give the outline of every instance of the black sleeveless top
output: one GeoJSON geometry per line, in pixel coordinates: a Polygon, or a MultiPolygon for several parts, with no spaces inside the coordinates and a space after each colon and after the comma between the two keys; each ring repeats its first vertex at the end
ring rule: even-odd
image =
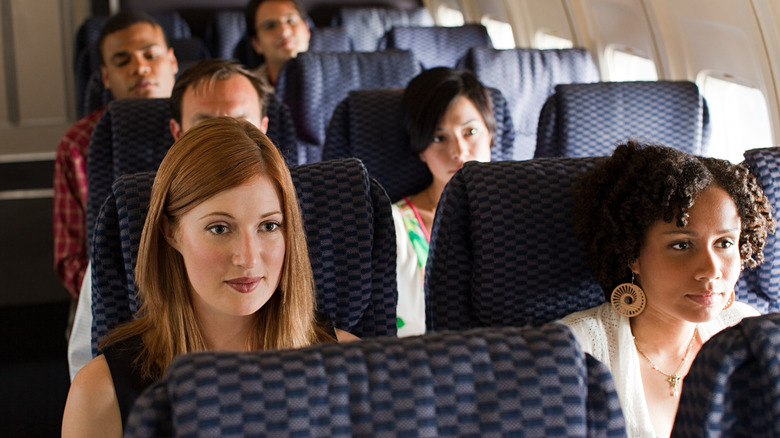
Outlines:
{"type": "MultiPolygon", "coordinates": [[[[136,400],[144,390],[153,384],[155,380],[142,378],[139,367],[135,366],[135,361],[140,355],[144,348],[143,342],[140,336],[135,336],[125,340],[105,347],[102,352],[107,362],[113,381],[120,409],[123,430],[126,424],[129,414],[136,400]]],[[[336,340],[337,338],[335,328],[328,314],[324,312],[316,311],[316,321],[336,340]]]]}
{"type": "Polygon", "coordinates": [[[135,336],[126,340],[105,347],[102,352],[108,364],[114,385],[120,410],[123,428],[126,424],[129,414],[136,400],[145,389],[155,382],[155,380],[142,378],[139,367],[135,366],[135,361],[140,355],[144,348],[143,342],[140,336],[135,336]]]}

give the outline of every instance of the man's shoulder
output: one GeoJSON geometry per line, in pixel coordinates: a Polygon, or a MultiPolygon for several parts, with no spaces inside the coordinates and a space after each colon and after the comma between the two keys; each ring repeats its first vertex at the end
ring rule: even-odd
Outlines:
{"type": "Polygon", "coordinates": [[[89,138],[96,125],[98,120],[102,117],[107,108],[105,107],[94,111],[85,116],[72,125],[71,126],[62,137],[61,142],[76,141],[89,141],[89,138]]]}

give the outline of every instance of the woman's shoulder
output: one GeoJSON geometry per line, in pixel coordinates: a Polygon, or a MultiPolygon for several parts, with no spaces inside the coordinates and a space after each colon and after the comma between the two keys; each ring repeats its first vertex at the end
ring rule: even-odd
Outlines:
{"type": "Polygon", "coordinates": [[[63,417],[63,436],[78,436],[90,431],[100,430],[108,436],[121,435],[121,421],[118,403],[109,366],[103,355],[99,355],[86,364],[75,376],[71,384],[63,417]],[[115,429],[118,433],[114,434],[108,432],[115,429]]]}
{"type": "Polygon", "coordinates": [[[561,322],[571,327],[598,325],[603,323],[608,310],[610,310],[608,302],[604,304],[584,310],[574,312],[561,319],[561,322]]]}

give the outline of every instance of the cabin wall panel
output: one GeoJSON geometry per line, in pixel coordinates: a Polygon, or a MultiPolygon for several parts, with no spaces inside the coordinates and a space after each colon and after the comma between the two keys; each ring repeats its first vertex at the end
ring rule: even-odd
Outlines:
{"type": "Polygon", "coordinates": [[[695,81],[700,73],[709,71],[734,77],[736,81],[761,90],[768,102],[776,143],[780,130],[778,124],[778,114],[777,87],[770,63],[769,57],[777,57],[777,45],[776,22],[766,23],[773,15],[759,18],[759,13],[772,10],[777,11],[777,6],[768,6],[771,0],[754,2],[763,5],[763,10],[755,8],[751,0],[687,0],[683,2],[675,0],[654,0],[647,5],[659,29],[659,36],[668,50],[671,79],[695,81]],[[767,44],[767,38],[774,40],[767,44]]]}
{"type": "Polygon", "coordinates": [[[15,64],[19,114],[19,123],[23,125],[36,125],[61,122],[67,120],[67,106],[64,64],[63,58],[66,52],[62,35],[60,2],[56,0],[40,0],[33,2],[26,0],[11,0],[11,8],[13,29],[15,64]]]}
{"type": "Polygon", "coordinates": [[[535,0],[514,0],[505,2],[510,21],[514,26],[516,39],[519,47],[534,47],[536,33],[543,30],[554,35],[573,41],[576,47],[578,42],[567,16],[567,10],[562,0],[549,0],[542,2],[535,0]]]}
{"type": "Polygon", "coordinates": [[[775,145],[780,145],[780,28],[780,2],[773,0],[753,0],[756,16],[760,24],[762,34],[767,50],[766,50],[772,72],[774,95],[767,96],[771,110],[771,118],[773,125],[773,136],[775,145]]]}
{"type": "MultiPolygon", "coordinates": [[[[9,105],[7,89],[7,82],[6,69],[8,65],[6,61],[6,55],[0,57],[0,128],[9,126],[10,122],[9,105]]],[[[4,54],[8,51],[6,47],[8,42],[5,33],[10,31],[10,27],[6,23],[7,15],[6,10],[8,5],[4,3],[0,3],[0,35],[3,39],[3,43],[0,47],[2,48],[2,53],[4,54]]]]}
{"type": "Polygon", "coordinates": [[[577,23],[575,27],[582,29],[583,36],[581,45],[591,50],[600,67],[603,80],[610,80],[605,53],[606,49],[613,45],[629,48],[636,51],[638,55],[649,58],[654,61],[658,69],[658,76],[663,78],[663,51],[655,43],[654,33],[650,25],[641,0],[572,0],[570,4],[572,15],[577,23]]]}

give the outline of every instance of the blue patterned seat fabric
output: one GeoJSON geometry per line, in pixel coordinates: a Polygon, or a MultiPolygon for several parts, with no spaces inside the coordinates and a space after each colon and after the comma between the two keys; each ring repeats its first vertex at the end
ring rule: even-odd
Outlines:
{"type": "Polygon", "coordinates": [[[697,355],[685,379],[672,437],[765,437],[780,436],[780,314],[775,313],[746,319],[740,323],[717,334],[705,343],[697,355]]]}
{"type": "Polygon", "coordinates": [[[634,138],[646,143],[661,144],[679,149],[695,155],[707,155],[706,140],[710,129],[707,105],[696,84],[688,81],[655,81],[651,82],[606,82],[602,83],[557,85],[554,94],[549,97],[542,110],[539,119],[535,157],[573,156],[595,156],[610,155],[618,143],[634,138]]]}
{"type": "MultiPolygon", "coordinates": [[[[91,239],[91,232],[94,228],[95,218],[101,205],[111,190],[111,185],[115,179],[122,175],[145,171],[156,171],[163,158],[174,141],[169,128],[170,113],[169,98],[160,99],[127,99],[111,102],[109,108],[96,125],[91,138],[87,163],[88,186],[87,219],[88,240],[91,239]]],[[[287,162],[293,164],[298,161],[296,139],[288,109],[273,96],[269,96],[265,112],[269,118],[267,134],[285,156],[287,162]]]]}
{"type": "Polygon", "coordinates": [[[355,51],[370,52],[380,49],[380,41],[386,32],[396,26],[434,26],[434,21],[428,10],[423,7],[412,9],[399,9],[376,7],[342,7],[333,18],[332,25],[344,27],[352,42],[355,51]]]}
{"type": "Polygon", "coordinates": [[[480,24],[467,24],[462,26],[453,27],[433,26],[411,27],[394,27],[385,34],[380,43],[380,50],[390,49],[411,50],[424,69],[428,69],[439,66],[455,67],[458,61],[464,57],[469,48],[481,46],[486,47],[492,47],[492,43],[486,28],[480,24]]]}
{"type": "MultiPolygon", "coordinates": [[[[737,300],[750,304],[762,314],[780,312],[780,245],[777,234],[768,236],[764,250],[764,262],[754,270],[744,269],[735,289],[737,300]]],[[[772,148],[753,149],[744,153],[745,160],[744,164],[748,166],[773,206],[773,213],[776,218],[780,209],[780,147],[770,147],[772,148]]]]}
{"type": "Polygon", "coordinates": [[[572,186],[579,177],[595,165],[597,158],[558,158],[532,160],[519,162],[467,163],[450,181],[444,191],[434,220],[425,281],[427,331],[458,330],[480,327],[522,326],[528,324],[536,325],[560,318],[574,311],[586,309],[604,303],[604,294],[585,264],[585,257],[571,223],[571,210],[573,206],[572,186]]]}
{"type": "Polygon", "coordinates": [[[390,50],[381,52],[354,52],[342,53],[308,52],[300,54],[286,63],[281,73],[277,88],[278,97],[289,107],[299,144],[299,162],[320,162],[327,125],[335,108],[347,95],[350,90],[369,89],[402,88],[415,76],[420,72],[420,67],[411,52],[390,50]],[[306,147],[306,155],[301,149],[306,147]]]}
{"type": "Polygon", "coordinates": [[[88,195],[86,212],[88,249],[92,247],[91,241],[97,215],[102,204],[111,191],[111,185],[117,177],[142,171],[156,170],[174,140],[169,128],[170,111],[168,98],[158,99],[122,99],[111,103],[96,125],[91,138],[87,160],[87,191],[88,195]]]}
{"type": "Polygon", "coordinates": [[[599,73],[588,51],[584,49],[571,49],[549,50],[525,49],[499,50],[482,47],[474,47],[469,50],[464,58],[459,61],[458,66],[473,71],[483,84],[500,90],[510,104],[516,135],[515,160],[524,160],[533,158],[536,146],[537,128],[540,112],[547,98],[553,93],[555,85],[569,83],[584,83],[599,81],[599,73]]]}
{"type": "Polygon", "coordinates": [[[550,324],[540,328],[507,328],[433,334],[421,337],[376,339],[346,344],[323,344],[303,349],[245,353],[198,353],[178,356],[169,367],[163,379],[148,389],[138,400],[128,420],[126,435],[140,437],[163,436],[273,436],[370,437],[423,436],[450,437],[592,437],[625,436],[624,421],[611,375],[604,365],[583,354],[567,326],[550,324]]]}
{"type": "MultiPolygon", "coordinates": [[[[302,211],[314,276],[318,292],[318,307],[328,313],[336,326],[362,337],[391,336],[396,335],[396,240],[389,199],[377,182],[370,180],[363,164],[354,158],[295,167],[291,169],[302,211]]],[[[144,172],[118,177],[98,216],[92,253],[93,305],[93,352],[111,328],[131,318],[138,308],[134,271],[140,237],[147,212],[154,172],[144,172]]]]}
{"type": "Polygon", "coordinates": [[[246,22],[243,10],[218,10],[211,13],[211,16],[206,24],[204,32],[204,41],[210,52],[213,57],[223,59],[229,59],[233,58],[236,46],[246,32],[246,22]]]}
{"type": "MultiPolygon", "coordinates": [[[[327,160],[351,157],[359,158],[364,164],[372,177],[377,179],[387,192],[392,202],[396,202],[404,196],[415,194],[429,185],[432,177],[426,165],[410,152],[408,140],[403,129],[401,103],[404,89],[383,89],[379,90],[361,90],[351,91],[348,95],[335,109],[326,136],[322,159],[327,160]]],[[[497,128],[491,155],[494,162],[513,158],[514,136],[513,127],[507,102],[498,90],[490,88],[497,128]]]]}

